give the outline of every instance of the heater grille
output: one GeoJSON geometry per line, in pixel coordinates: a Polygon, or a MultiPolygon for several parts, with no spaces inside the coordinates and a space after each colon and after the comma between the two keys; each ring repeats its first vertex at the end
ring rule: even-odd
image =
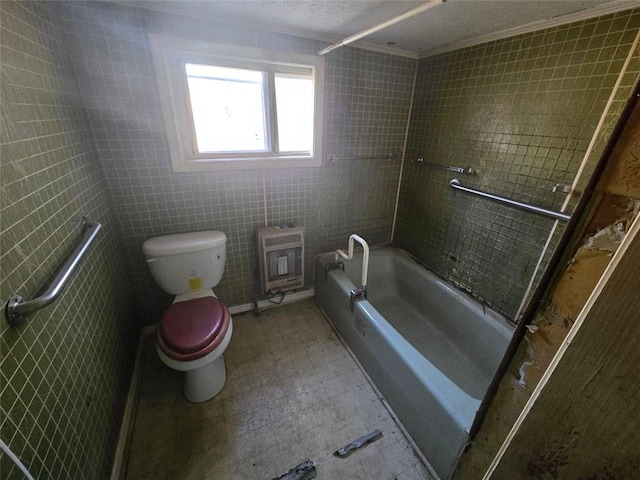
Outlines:
{"type": "Polygon", "coordinates": [[[258,247],[262,293],[287,291],[303,287],[304,283],[304,227],[288,225],[286,226],[265,227],[258,230],[258,247]]]}
{"type": "Polygon", "coordinates": [[[265,246],[269,247],[303,242],[303,233],[302,232],[294,234],[279,236],[265,236],[265,246]]]}

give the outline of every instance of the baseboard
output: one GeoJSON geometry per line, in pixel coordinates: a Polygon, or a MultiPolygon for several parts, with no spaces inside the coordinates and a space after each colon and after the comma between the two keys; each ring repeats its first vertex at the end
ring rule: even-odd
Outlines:
{"type": "MultiPolygon", "coordinates": [[[[264,309],[271,308],[311,298],[314,296],[314,289],[307,290],[291,293],[286,293],[281,303],[274,303],[267,300],[262,300],[258,301],[258,309],[262,310],[264,309]]],[[[238,314],[254,310],[256,305],[253,302],[244,304],[228,307],[229,311],[231,315],[238,314]]],[[[143,335],[147,335],[154,334],[157,326],[154,324],[143,327],[143,335]]]]}
{"type": "MultiPolygon", "coordinates": [[[[262,310],[263,309],[270,308],[303,300],[314,297],[314,289],[311,289],[292,293],[286,293],[281,303],[275,304],[267,300],[261,300],[257,302],[258,309],[262,310]]],[[[232,315],[250,311],[255,309],[254,302],[245,304],[229,307],[229,311],[232,315]]]]}
{"type": "MultiPolygon", "coordinates": [[[[149,335],[148,327],[144,327],[141,333],[137,349],[133,371],[122,421],[110,478],[112,480],[124,480],[126,472],[126,467],[129,454],[132,434],[137,406],[142,375],[142,368],[144,345],[145,338],[149,335]]],[[[155,330],[155,325],[152,331],[155,330]]]]}

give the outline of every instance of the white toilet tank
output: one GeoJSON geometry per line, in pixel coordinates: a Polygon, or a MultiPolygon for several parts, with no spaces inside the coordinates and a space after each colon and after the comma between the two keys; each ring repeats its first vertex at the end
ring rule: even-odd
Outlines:
{"type": "Polygon", "coordinates": [[[170,294],[177,295],[214,287],[219,283],[224,271],[226,256],[226,235],[219,231],[204,231],[155,237],[148,239],[143,243],[142,250],[155,281],[164,291],[170,294]]]}

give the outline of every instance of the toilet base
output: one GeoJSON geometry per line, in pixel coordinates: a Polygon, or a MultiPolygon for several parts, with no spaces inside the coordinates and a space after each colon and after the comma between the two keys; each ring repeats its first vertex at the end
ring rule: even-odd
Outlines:
{"type": "Polygon", "coordinates": [[[184,372],[183,385],[183,391],[185,396],[190,402],[199,403],[209,400],[218,394],[224,386],[226,379],[226,370],[224,356],[222,354],[212,362],[200,368],[184,372]]]}
{"type": "Polygon", "coordinates": [[[229,327],[220,345],[211,352],[203,357],[196,360],[184,362],[175,360],[165,355],[156,342],[156,352],[164,364],[173,369],[184,372],[183,385],[183,391],[186,399],[197,404],[211,399],[221,391],[226,381],[226,370],[224,356],[223,354],[227,347],[231,339],[233,330],[233,324],[230,318],[229,327]]]}

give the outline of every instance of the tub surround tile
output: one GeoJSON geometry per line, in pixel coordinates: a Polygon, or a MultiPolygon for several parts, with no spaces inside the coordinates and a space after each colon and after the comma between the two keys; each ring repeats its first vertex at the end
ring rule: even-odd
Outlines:
{"type": "MultiPolygon", "coordinates": [[[[640,21],[640,10],[636,9],[488,43],[420,60],[407,145],[407,160],[403,174],[394,242],[419,258],[430,268],[508,317],[513,318],[517,312],[554,221],[450,189],[448,181],[457,176],[463,185],[558,211],[565,200],[565,195],[550,192],[555,183],[572,183],[587,150],[595,129],[634,40],[640,21]],[[447,172],[415,161],[420,156],[428,163],[477,168],[481,172],[476,176],[447,172]]],[[[623,79],[579,183],[578,191],[582,190],[611,133],[640,70],[640,52],[636,52],[623,79]]],[[[548,250],[553,251],[567,223],[561,221],[548,250]]],[[[543,268],[551,257],[549,253],[543,260],[543,268]]],[[[570,203],[569,213],[577,200],[576,196],[570,203]]]]}
{"type": "MultiPolygon", "coordinates": [[[[280,475],[307,458],[312,458],[322,478],[377,479],[413,478],[430,479],[429,474],[349,354],[339,341],[311,299],[262,312],[259,316],[247,313],[234,317],[234,336],[225,355],[228,376],[226,386],[216,398],[201,404],[190,404],[182,397],[179,373],[168,369],[153,354],[146,357],[140,398],[127,474],[128,479],[188,479],[193,478],[262,480],[280,475]],[[383,432],[383,437],[343,459],[333,457],[332,452],[376,428],[383,432]]],[[[153,338],[146,347],[153,351],[153,338]]]]}

